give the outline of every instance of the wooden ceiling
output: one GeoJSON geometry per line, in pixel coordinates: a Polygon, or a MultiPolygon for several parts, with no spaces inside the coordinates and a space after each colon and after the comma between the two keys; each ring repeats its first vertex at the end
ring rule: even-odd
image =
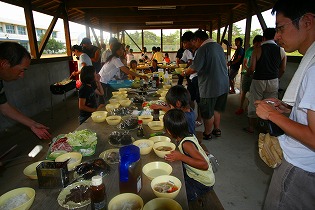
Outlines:
{"type": "Polygon", "coordinates": [[[78,23],[102,30],[109,31],[114,33],[123,30],[150,29],[161,28],[165,29],[170,28],[201,28],[209,30],[213,30],[227,25],[231,22],[236,22],[247,17],[272,8],[275,0],[199,0],[195,1],[189,0],[162,0],[158,1],[142,0],[1,0],[14,5],[23,7],[29,1],[33,10],[54,16],[57,11],[60,4],[64,3],[69,20],[78,23]],[[161,9],[149,10],[142,10],[138,7],[161,7],[161,9]],[[158,25],[147,25],[146,22],[154,22],[158,25]],[[162,24],[164,21],[173,24],[162,24]]]}

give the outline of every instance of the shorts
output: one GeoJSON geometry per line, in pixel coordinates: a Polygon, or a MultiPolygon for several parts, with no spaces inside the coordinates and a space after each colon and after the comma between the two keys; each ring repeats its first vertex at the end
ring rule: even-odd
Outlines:
{"type": "Polygon", "coordinates": [[[229,75],[229,79],[231,80],[235,79],[236,75],[238,74],[239,68],[238,69],[230,68],[229,75]]]}
{"type": "Polygon", "coordinates": [[[253,79],[250,88],[250,93],[248,109],[248,117],[251,118],[257,118],[256,112],[256,108],[254,104],[255,100],[262,100],[268,98],[278,98],[278,94],[279,82],[278,78],[274,79],[268,80],[257,80],[253,79]]]}
{"type": "Polygon", "coordinates": [[[199,87],[198,84],[198,78],[197,76],[193,78],[190,83],[188,83],[187,89],[189,92],[191,97],[191,101],[196,101],[198,104],[200,101],[199,87]]]}
{"type": "Polygon", "coordinates": [[[113,97],[112,96],[112,92],[117,91],[110,86],[110,85],[103,83],[101,83],[102,86],[104,90],[104,94],[103,96],[99,96],[99,104],[104,104],[108,103],[109,98],[113,97]]]}
{"type": "Polygon", "coordinates": [[[213,186],[206,186],[199,182],[189,177],[186,173],[185,169],[183,169],[184,171],[184,177],[186,189],[187,200],[190,201],[196,200],[199,197],[203,195],[212,190],[213,190],[213,186]]]}
{"type": "Polygon", "coordinates": [[[205,119],[210,119],[213,117],[214,113],[214,111],[220,112],[224,112],[226,107],[227,99],[227,93],[225,93],[220,96],[212,98],[200,98],[199,109],[200,107],[201,117],[205,119]]]}
{"type": "Polygon", "coordinates": [[[242,91],[245,93],[249,91],[250,90],[250,86],[252,81],[252,76],[248,76],[245,74],[243,75],[242,76],[242,91]]]}

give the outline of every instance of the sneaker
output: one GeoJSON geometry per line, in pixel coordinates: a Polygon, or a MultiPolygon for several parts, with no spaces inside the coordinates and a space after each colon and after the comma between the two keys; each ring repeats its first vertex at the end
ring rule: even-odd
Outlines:
{"type": "Polygon", "coordinates": [[[236,115],[240,115],[244,113],[244,109],[240,108],[235,112],[236,115]]]}

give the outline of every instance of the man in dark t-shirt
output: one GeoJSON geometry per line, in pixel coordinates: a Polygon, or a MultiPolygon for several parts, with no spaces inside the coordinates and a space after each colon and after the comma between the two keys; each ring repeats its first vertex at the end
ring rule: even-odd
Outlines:
{"type": "Polygon", "coordinates": [[[7,100],[4,89],[3,81],[10,82],[18,79],[24,77],[24,72],[29,66],[31,61],[31,57],[28,51],[22,46],[17,43],[13,42],[4,42],[0,44],[0,112],[1,114],[23,124],[28,127],[41,139],[50,139],[51,135],[48,131],[49,128],[31,119],[23,114],[15,108],[8,103],[7,100]]]}
{"type": "Polygon", "coordinates": [[[235,92],[235,86],[234,88],[235,82],[235,78],[238,73],[240,66],[241,65],[242,65],[245,53],[243,47],[242,49],[243,39],[239,37],[235,39],[235,44],[237,48],[235,52],[231,61],[229,61],[227,65],[230,66],[229,77],[230,89],[229,93],[232,94],[236,93],[235,92]]]}

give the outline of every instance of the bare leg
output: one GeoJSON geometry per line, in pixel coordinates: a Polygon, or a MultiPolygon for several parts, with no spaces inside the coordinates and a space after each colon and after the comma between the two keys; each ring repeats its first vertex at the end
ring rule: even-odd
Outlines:
{"type": "Polygon", "coordinates": [[[219,129],[220,127],[220,117],[221,117],[219,112],[215,111],[214,112],[214,129],[219,129]]]}
{"type": "Polygon", "coordinates": [[[198,112],[196,121],[201,122],[202,122],[202,119],[199,106],[197,104],[197,110],[198,112]]]}
{"type": "Polygon", "coordinates": [[[211,134],[212,129],[214,121],[214,115],[211,119],[207,119],[203,118],[204,124],[204,134],[208,135],[211,134]]]}
{"type": "Polygon", "coordinates": [[[230,79],[229,81],[230,85],[230,91],[231,93],[235,93],[234,82],[235,84],[234,79],[230,79]]]}

